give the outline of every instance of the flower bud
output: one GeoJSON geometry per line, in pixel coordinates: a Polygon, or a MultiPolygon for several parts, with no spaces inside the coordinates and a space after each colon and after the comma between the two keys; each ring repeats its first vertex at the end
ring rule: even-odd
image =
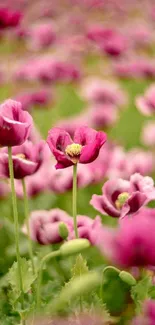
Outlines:
{"type": "Polygon", "coordinates": [[[125,271],[121,271],[119,274],[119,276],[123,282],[127,283],[128,285],[132,286],[136,284],[136,279],[129,273],[125,271]]]}
{"type": "Polygon", "coordinates": [[[68,234],[69,234],[68,229],[65,223],[61,222],[60,221],[59,228],[59,234],[61,237],[61,238],[65,240],[66,238],[67,240],[68,234]]]}
{"type": "Polygon", "coordinates": [[[75,240],[71,240],[63,244],[60,248],[60,254],[64,256],[65,255],[71,255],[76,253],[80,253],[83,250],[89,247],[90,246],[90,242],[86,239],[73,239],[75,240]]]}

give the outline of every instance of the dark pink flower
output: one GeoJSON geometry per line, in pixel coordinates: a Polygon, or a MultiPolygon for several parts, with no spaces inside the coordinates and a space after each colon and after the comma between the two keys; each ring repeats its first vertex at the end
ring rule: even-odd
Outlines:
{"type": "MultiPolygon", "coordinates": [[[[28,197],[31,197],[29,198],[36,196],[41,193],[49,190],[49,164],[45,162],[39,169],[38,171],[31,175],[26,177],[25,180],[27,192],[28,197]]],[[[16,192],[17,196],[21,199],[23,198],[23,189],[22,184],[20,180],[16,180],[15,184],[16,192]]]]}
{"type": "MultiPolygon", "coordinates": [[[[49,153],[48,147],[46,147],[46,143],[43,141],[37,144],[33,144],[32,142],[28,141],[26,141],[23,145],[15,147],[13,147],[12,154],[13,165],[14,171],[14,175],[15,179],[21,179],[27,176],[34,174],[40,167],[48,155],[47,150],[49,153]]],[[[5,177],[9,177],[8,153],[5,148],[0,151],[0,161],[2,173],[5,177]]]]}
{"type": "MultiPolygon", "coordinates": [[[[34,211],[31,213],[29,221],[30,229],[31,239],[43,245],[47,245],[62,242],[63,240],[59,234],[59,228],[60,222],[64,222],[66,225],[69,231],[73,228],[73,222],[71,217],[64,211],[60,209],[53,209],[49,211],[44,210],[34,211]]],[[[26,232],[26,228],[24,225],[23,230],[25,234],[26,232]]]]}
{"type": "Polygon", "coordinates": [[[155,86],[154,84],[150,86],[145,93],[144,96],[138,96],[136,99],[136,105],[140,112],[145,115],[148,116],[149,116],[155,113],[155,86]]]}
{"type": "Polygon", "coordinates": [[[81,127],[76,129],[73,140],[71,138],[69,134],[64,130],[60,128],[54,128],[50,130],[48,135],[47,142],[51,150],[57,161],[56,169],[66,168],[77,163],[87,164],[93,161],[98,157],[100,149],[106,140],[106,134],[103,132],[98,132],[88,127],[81,127]]]}
{"type": "Polygon", "coordinates": [[[22,16],[21,12],[19,11],[12,10],[8,8],[2,7],[0,9],[0,29],[4,29],[9,27],[9,28],[18,26],[21,20],[22,16]]]}
{"type": "Polygon", "coordinates": [[[143,214],[137,218],[136,215],[132,218],[127,218],[121,221],[117,229],[109,230],[109,235],[103,239],[100,237],[98,240],[97,246],[99,247],[103,254],[105,254],[110,260],[114,264],[124,268],[135,267],[147,267],[150,265],[155,266],[155,219],[148,214],[147,216],[143,214]]]}
{"type": "Polygon", "coordinates": [[[113,217],[120,217],[122,218],[127,215],[131,215],[136,213],[140,208],[155,198],[155,191],[153,179],[150,177],[144,177],[139,174],[135,174],[131,176],[130,181],[128,181],[121,179],[115,179],[107,181],[104,185],[102,189],[103,195],[93,195],[90,203],[95,209],[99,211],[103,214],[107,214],[113,217]]]}
{"type": "Polygon", "coordinates": [[[32,118],[29,113],[23,111],[21,103],[17,102],[13,100],[10,99],[6,101],[0,106],[0,146],[17,146],[22,144],[25,142],[29,135],[32,124],[32,118]]]}

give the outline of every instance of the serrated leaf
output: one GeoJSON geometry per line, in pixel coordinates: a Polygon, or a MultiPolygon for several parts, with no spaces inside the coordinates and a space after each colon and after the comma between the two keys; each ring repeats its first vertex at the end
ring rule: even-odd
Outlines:
{"type": "MultiPolygon", "coordinates": [[[[36,277],[33,273],[29,263],[25,258],[21,258],[21,271],[23,283],[23,289],[24,293],[27,293],[31,288],[32,283],[35,281],[36,277]]],[[[14,262],[14,263],[10,269],[8,275],[8,280],[10,285],[13,292],[16,296],[17,298],[19,297],[21,292],[20,289],[20,283],[19,279],[18,266],[17,262],[14,262]]]]}
{"type": "Polygon", "coordinates": [[[83,257],[81,254],[79,254],[76,259],[75,265],[73,267],[71,272],[72,274],[72,278],[78,277],[88,272],[89,271],[88,269],[87,262],[83,257]]]}
{"type": "Polygon", "coordinates": [[[152,285],[150,277],[147,275],[141,280],[133,287],[132,286],[131,292],[131,296],[135,303],[136,307],[136,311],[138,314],[141,310],[141,307],[142,303],[149,295],[149,291],[152,285]]]}

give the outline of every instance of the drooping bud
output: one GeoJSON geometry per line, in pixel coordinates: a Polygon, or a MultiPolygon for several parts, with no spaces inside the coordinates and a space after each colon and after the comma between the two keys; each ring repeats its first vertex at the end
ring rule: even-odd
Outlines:
{"type": "Polygon", "coordinates": [[[73,144],[68,145],[65,150],[65,153],[69,156],[72,161],[72,162],[76,164],[79,160],[79,159],[81,152],[82,149],[82,145],[75,143],[71,143],[73,144]]]}
{"type": "Polygon", "coordinates": [[[117,208],[117,209],[121,209],[122,207],[128,199],[130,195],[129,194],[128,192],[124,192],[120,194],[119,194],[117,199],[115,203],[115,204],[117,208]]]}
{"type": "Polygon", "coordinates": [[[70,255],[74,254],[79,253],[83,250],[89,247],[90,246],[90,242],[86,239],[84,239],[80,238],[82,239],[77,239],[71,240],[67,242],[64,243],[60,248],[60,254],[64,256],[66,255],[70,255]]]}
{"type": "Polygon", "coordinates": [[[64,240],[68,238],[68,236],[69,232],[67,227],[65,223],[61,222],[60,221],[59,228],[59,233],[60,237],[64,239],[64,240]]]}
{"type": "Polygon", "coordinates": [[[121,271],[119,274],[119,276],[123,282],[127,283],[128,285],[132,286],[136,284],[136,280],[130,273],[125,271],[121,271]]]}

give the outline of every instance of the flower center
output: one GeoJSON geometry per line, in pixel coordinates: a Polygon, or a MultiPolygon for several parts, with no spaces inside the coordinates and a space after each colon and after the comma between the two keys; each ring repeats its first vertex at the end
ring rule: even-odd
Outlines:
{"type": "Polygon", "coordinates": [[[75,143],[68,145],[65,150],[65,153],[71,158],[72,162],[76,164],[78,162],[80,154],[81,154],[82,146],[82,145],[75,143]]]}
{"type": "Polygon", "coordinates": [[[26,156],[24,154],[20,153],[15,155],[17,156],[17,157],[22,159],[26,159],[26,156]]]}
{"type": "Polygon", "coordinates": [[[116,207],[116,208],[120,210],[126,202],[128,200],[129,196],[130,196],[128,192],[124,192],[120,194],[119,194],[117,199],[115,203],[116,207]]]}

